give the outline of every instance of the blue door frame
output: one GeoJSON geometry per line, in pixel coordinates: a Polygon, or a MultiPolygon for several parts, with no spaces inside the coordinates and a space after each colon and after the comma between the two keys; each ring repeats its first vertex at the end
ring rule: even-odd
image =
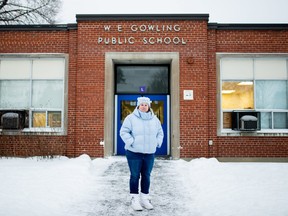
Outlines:
{"type": "MultiPolygon", "coordinates": [[[[161,122],[164,133],[164,137],[163,142],[161,148],[157,148],[156,155],[161,156],[165,156],[169,154],[169,142],[168,133],[169,129],[168,110],[169,96],[165,95],[145,95],[146,96],[150,98],[152,102],[152,108],[160,104],[161,108],[155,114],[157,115],[161,122]]],[[[122,112],[123,107],[122,106],[122,102],[125,101],[130,101],[131,108],[132,108],[129,112],[133,111],[134,110],[136,106],[137,98],[144,95],[142,95],[115,95],[116,112],[115,119],[115,131],[116,129],[115,136],[115,154],[118,155],[125,155],[124,143],[120,136],[119,132],[122,125],[122,120],[125,118],[121,115],[125,112],[122,112]]],[[[127,112],[126,115],[128,114],[127,112]]]]}

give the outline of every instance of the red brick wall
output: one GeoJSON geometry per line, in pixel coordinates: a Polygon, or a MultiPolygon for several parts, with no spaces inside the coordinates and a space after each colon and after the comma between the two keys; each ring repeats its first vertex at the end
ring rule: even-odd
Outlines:
{"type": "Polygon", "coordinates": [[[103,146],[98,144],[104,137],[104,86],[105,52],[179,52],[180,60],[180,133],[181,157],[288,157],[288,137],[217,137],[217,129],[216,52],[251,53],[288,53],[288,31],[242,30],[216,30],[207,28],[207,22],[202,20],[186,21],[157,21],[79,21],[77,30],[57,31],[0,31],[0,53],[69,53],[68,104],[68,131],[67,136],[0,136],[0,156],[28,156],[46,154],[58,154],[70,156],[77,156],[83,153],[98,157],[103,156],[103,146]],[[172,25],[179,24],[182,29],[178,32],[133,32],[129,29],[132,24],[137,25],[149,24],[160,25],[172,25]],[[144,45],[139,39],[146,37],[176,37],[182,38],[186,41],[187,45],[164,44],[144,45]],[[137,39],[133,45],[129,44],[97,44],[98,37],[133,37],[137,39]],[[183,100],[183,92],[186,88],[194,90],[194,100],[190,101],[183,100]],[[103,25],[111,25],[111,31],[104,31],[103,25]],[[117,30],[118,24],[122,26],[122,33],[117,30]],[[208,146],[208,140],[213,140],[213,146],[208,146]],[[188,58],[192,58],[193,62],[188,64],[188,58]]]}
{"type": "Polygon", "coordinates": [[[218,30],[217,33],[217,52],[231,52],[235,53],[239,52],[244,53],[288,53],[288,30],[218,30]]]}
{"type": "Polygon", "coordinates": [[[67,31],[16,31],[0,31],[0,53],[68,53],[68,35],[67,31]]]}
{"type": "Polygon", "coordinates": [[[212,146],[207,143],[205,144],[208,145],[208,155],[210,157],[214,157],[218,156],[218,146],[215,142],[217,139],[217,86],[216,65],[216,53],[217,51],[216,46],[217,38],[217,34],[216,30],[209,30],[208,33],[208,65],[207,69],[208,73],[208,104],[209,102],[208,109],[208,140],[212,140],[214,142],[212,146]]]}
{"type": "MultiPolygon", "coordinates": [[[[7,53],[69,53],[69,44],[68,37],[69,35],[67,31],[11,31],[0,31],[0,54],[7,53]]],[[[0,135],[0,156],[32,156],[45,155],[43,156],[52,155],[66,155],[67,136],[44,136],[38,135],[34,136],[30,135],[17,135],[13,136],[9,135],[0,135]]],[[[68,101],[73,101],[73,95],[70,96],[68,101]]],[[[74,118],[69,114],[69,120],[74,118]]]]}
{"type": "Polygon", "coordinates": [[[209,81],[210,85],[209,94],[209,139],[214,141],[212,146],[209,146],[209,157],[288,157],[288,136],[277,137],[273,136],[255,137],[245,137],[241,136],[233,137],[217,137],[217,130],[216,85],[216,61],[215,52],[240,53],[288,53],[288,31],[280,30],[253,30],[209,30],[208,37],[212,39],[209,42],[209,62],[209,81]]]}
{"type": "Polygon", "coordinates": [[[46,136],[20,135],[11,136],[11,135],[7,136],[1,135],[0,138],[0,156],[18,156],[22,157],[33,156],[49,156],[62,155],[66,155],[66,137],[62,136],[46,136]]]}
{"type": "Polygon", "coordinates": [[[77,93],[76,95],[77,83],[77,56],[78,58],[77,49],[77,30],[73,30],[72,32],[70,29],[68,37],[69,46],[68,48],[69,58],[69,64],[68,71],[69,69],[68,78],[68,125],[67,138],[66,142],[67,148],[66,155],[70,157],[73,157],[77,155],[75,155],[76,145],[76,113],[77,109],[76,108],[76,99],[77,93]]]}
{"type": "Polygon", "coordinates": [[[77,153],[88,151],[94,155],[98,156],[102,155],[102,148],[99,144],[100,139],[104,136],[103,126],[104,122],[104,107],[100,105],[104,103],[104,72],[105,66],[104,58],[105,52],[180,52],[180,93],[185,89],[194,89],[194,101],[184,101],[182,93],[180,104],[181,108],[180,115],[180,122],[181,126],[180,137],[181,146],[183,147],[181,151],[181,157],[191,157],[208,156],[207,134],[208,126],[208,114],[207,110],[208,105],[207,58],[207,21],[165,21],[102,21],[96,22],[88,21],[78,22],[78,61],[77,84],[77,107],[82,109],[77,109],[77,127],[76,131],[77,137],[77,153]],[[152,24],[157,25],[180,25],[181,29],[179,32],[131,32],[129,27],[133,24],[138,26],[152,24]],[[176,36],[182,38],[187,41],[187,45],[164,44],[144,45],[139,39],[146,37],[174,37],[176,36]],[[116,38],[133,37],[137,40],[133,45],[127,44],[106,45],[97,43],[97,37],[107,37],[111,38],[112,36],[116,38]],[[187,57],[193,57],[194,64],[187,64],[187,57]],[[111,29],[109,32],[104,30],[104,25],[110,25],[111,29]],[[118,24],[122,26],[123,32],[118,32],[117,28],[118,24]]]}

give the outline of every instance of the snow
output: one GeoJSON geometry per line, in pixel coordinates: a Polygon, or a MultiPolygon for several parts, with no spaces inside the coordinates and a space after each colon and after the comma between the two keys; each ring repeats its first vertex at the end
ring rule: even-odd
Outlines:
{"type": "Polygon", "coordinates": [[[245,121],[257,121],[257,117],[249,115],[245,115],[241,117],[240,120],[245,121]]]}
{"type": "Polygon", "coordinates": [[[245,215],[252,216],[288,216],[288,163],[222,163],[213,158],[209,159],[201,158],[190,161],[156,159],[151,179],[151,194],[154,210],[145,210],[141,212],[134,212],[129,206],[129,171],[125,157],[115,157],[91,159],[88,155],[84,154],[77,158],[58,157],[50,159],[36,157],[28,158],[0,158],[0,215],[15,216],[52,216],[76,216],[119,215],[196,216],[241,216],[245,215]]]}

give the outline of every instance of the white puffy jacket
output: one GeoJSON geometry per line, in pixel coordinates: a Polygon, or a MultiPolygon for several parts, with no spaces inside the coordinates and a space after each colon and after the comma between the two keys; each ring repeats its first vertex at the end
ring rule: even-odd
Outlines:
{"type": "Polygon", "coordinates": [[[152,110],[148,113],[145,113],[145,118],[141,118],[140,111],[136,107],[134,111],[126,117],[124,121],[120,130],[120,135],[125,144],[125,149],[133,152],[140,153],[152,154],[156,152],[156,147],[160,148],[162,144],[164,136],[163,130],[159,119],[154,114],[152,110]]]}

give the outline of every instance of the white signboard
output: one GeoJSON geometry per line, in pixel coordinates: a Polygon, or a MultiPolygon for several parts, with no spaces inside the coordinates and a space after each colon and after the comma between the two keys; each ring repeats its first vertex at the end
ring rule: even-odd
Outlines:
{"type": "Polygon", "coordinates": [[[194,99],[193,94],[193,90],[184,90],[183,94],[184,96],[184,100],[193,100],[194,99]]]}

